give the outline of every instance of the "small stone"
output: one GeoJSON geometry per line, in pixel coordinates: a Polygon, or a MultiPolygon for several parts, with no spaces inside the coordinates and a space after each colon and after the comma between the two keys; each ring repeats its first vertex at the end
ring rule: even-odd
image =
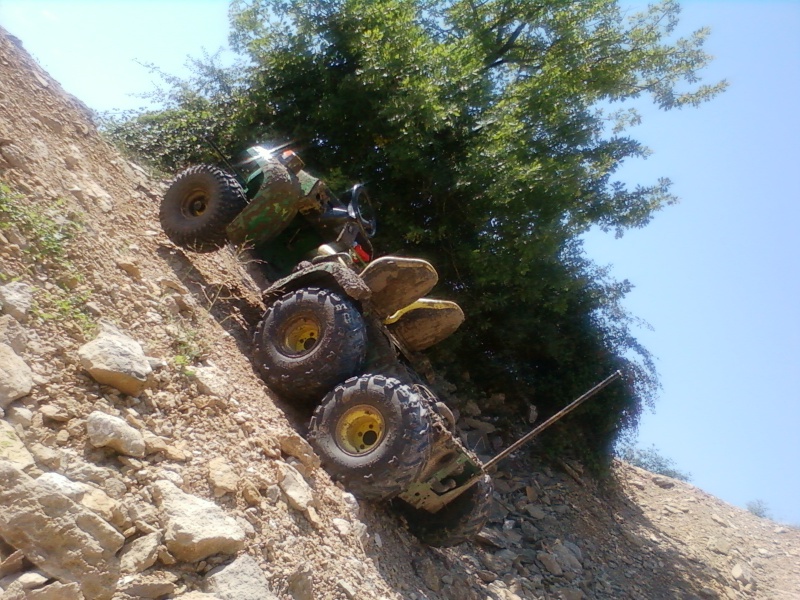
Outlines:
{"type": "Polygon", "coordinates": [[[257,563],[250,555],[243,554],[231,563],[214,569],[206,577],[206,590],[222,600],[278,600],[269,587],[269,583],[266,576],[257,563]]]}
{"type": "Polygon", "coordinates": [[[37,484],[43,489],[64,495],[74,501],[79,502],[86,492],[88,487],[84,484],[75,482],[58,473],[52,472],[41,474],[36,480],[37,484]]]}
{"type": "Polygon", "coordinates": [[[442,583],[435,566],[430,559],[420,558],[412,560],[412,566],[417,575],[421,578],[427,587],[434,592],[439,592],[442,588],[442,583]]]}
{"type": "Polygon", "coordinates": [[[74,583],[65,584],[58,581],[44,587],[33,590],[28,590],[26,594],[26,600],[83,600],[84,598],[78,583],[74,583]]]}
{"type": "MultiPolygon", "coordinates": [[[[28,342],[28,336],[25,330],[15,318],[7,314],[0,316],[0,343],[8,345],[20,356],[25,350],[28,342]]],[[[2,303],[0,300],[0,307],[2,303]]]]}
{"type": "Polygon", "coordinates": [[[87,486],[89,488],[80,500],[81,504],[98,514],[106,520],[115,524],[121,520],[118,518],[119,512],[119,506],[117,502],[111,498],[101,489],[87,486]]]}
{"type": "Polygon", "coordinates": [[[498,578],[497,574],[491,571],[486,570],[482,569],[476,573],[480,579],[486,583],[490,583],[497,580],[498,578]]]}
{"type": "Polygon", "coordinates": [[[546,514],[543,509],[539,506],[533,505],[528,503],[525,507],[525,511],[533,518],[537,520],[545,519],[546,514]]]}
{"type": "Polygon", "coordinates": [[[552,574],[558,576],[563,575],[563,570],[557,559],[554,555],[544,552],[538,552],[536,556],[537,560],[542,563],[545,568],[552,574]]]}
{"type": "Polygon", "coordinates": [[[299,460],[302,464],[308,468],[316,468],[320,466],[320,460],[308,442],[303,438],[296,434],[279,436],[278,440],[282,452],[299,460]]]}
{"type": "Polygon", "coordinates": [[[212,365],[210,366],[200,366],[192,369],[193,375],[196,381],[198,389],[200,393],[224,399],[228,399],[234,392],[233,388],[227,380],[224,373],[220,369],[212,365]]]}
{"type": "Polygon", "coordinates": [[[71,416],[64,407],[53,404],[46,404],[39,406],[39,411],[45,419],[58,422],[65,422],[70,420],[71,416]]]}
{"type": "Polygon", "coordinates": [[[296,510],[307,513],[309,507],[315,503],[313,492],[309,486],[297,470],[289,465],[284,463],[280,467],[282,472],[282,476],[279,482],[280,487],[286,497],[289,504],[296,510]]]}
{"type": "Polygon", "coordinates": [[[345,537],[349,535],[352,530],[350,522],[344,519],[338,518],[333,518],[332,521],[333,524],[341,536],[345,537]]]}
{"type": "Polygon", "coordinates": [[[7,284],[0,286],[0,304],[4,313],[8,314],[21,323],[25,323],[28,318],[28,313],[33,303],[33,289],[30,285],[20,282],[12,282],[7,284]]]}
{"type": "Polygon", "coordinates": [[[247,504],[251,506],[259,506],[263,498],[256,485],[253,481],[247,478],[243,478],[240,482],[240,488],[244,499],[247,504]]]}
{"type": "Polygon", "coordinates": [[[748,566],[741,562],[737,562],[731,570],[732,577],[744,585],[748,585],[754,583],[754,578],[752,572],[748,566]]]}
{"type": "Polygon", "coordinates": [[[131,542],[124,547],[120,555],[120,571],[123,573],[139,573],[151,567],[156,561],[158,557],[158,551],[161,541],[161,532],[154,532],[136,539],[131,542]]]}
{"type": "Polygon", "coordinates": [[[12,402],[29,394],[33,387],[33,373],[27,364],[14,351],[10,346],[0,343],[0,408],[5,408],[12,402]]]}
{"type": "Polygon", "coordinates": [[[78,353],[83,368],[99,383],[109,385],[128,395],[137,396],[143,391],[152,372],[152,368],[139,343],[119,331],[113,324],[101,321],[102,332],[92,341],[80,347],[78,353]]]}
{"type": "Polygon", "coordinates": [[[217,553],[234,554],[243,548],[246,534],[231,516],[226,515],[220,507],[213,503],[186,493],[167,480],[158,480],[153,485],[153,495],[164,514],[166,526],[164,536],[165,543],[170,553],[178,559],[187,562],[195,562],[217,553]]]}
{"type": "Polygon", "coordinates": [[[675,486],[675,480],[671,478],[660,475],[653,475],[651,479],[653,483],[662,488],[667,489],[671,488],[675,486]]]}
{"type": "Polygon", "coordinates": [[[35,465],[34,458],[11,425],[4,420],[0,419],[0,458],[8,461],[17,468],[23,470],[27,470],[35,465]]]}
{"type": "Polygon", "coordinates": [[[310,569],[304,567],[297,570],[290,577],[288,583],[288,591],[294,600],[315,600],[312,572],[310,569]]]}
{"type": "Polygon", "coordinates": [[[126,423],[123,419],[97,411],[90,414],[86,422],[87,433],[91,444],[96,447],[109,447],[122,454],[139,458],[145,457],[146,448],[144,440],[140,432],[126,423]]]}
{"type": "Polygon", "coordinates": [[[711,515],[711,519],[715,522],[721,526],[725,527],[729,527],[728,523],[718,515],[716,513],[712,513],[711,515]]]}
{"type": "Polygon", "coordinates": [[[116,264],[118,268],[124,271],[131,277],[136,280],[141,280],[142,276],[140,268],[134,263],[129,261],[123,260],[117,260],[116,264]]]}
{"type": "Polygon", "coordinates": [[[174,594],[177,588],[175,581],[176,577],[171,574],[168,577],[163,574],[159,574],[159,578],[154,580],[146,579],[136,579],[126,584],[121,585],[119,590],[129,597],[148,599],[155,599],[174,594]]]}
{"type": "Polygon", "coordinates": [[[349,600],[355,600],[361,596],[358,594],[357,589],[347,582],[343,581],[339,581],[338,586],[339,588],[349,600]]]}
{"type": "Polygon", "coordinates": [[[214,496],[220,497],[227,493],[235,492],[238,487],[238,478],[231,465],[222,457],[217,457],[208,462],[208,473],[209,479],[214,489],[214,496]]]}
{"type": "Polygon", "coordinates": [[[724,555],[728,555],[731,551],[732,545],[729,541],[722,539],[716,538],[712,538],[707,545],[708,549],[718,554],[724,555]]]}

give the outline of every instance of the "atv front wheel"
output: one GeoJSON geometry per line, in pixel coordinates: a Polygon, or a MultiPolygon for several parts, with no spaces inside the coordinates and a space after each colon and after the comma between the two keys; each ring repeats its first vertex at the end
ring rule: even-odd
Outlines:
{"type": "Polygon", "coordinates": [[[364,375],[348,379],[329,393],[315,411],[310,423],[308,438],[330,476],[342,482],[349,492],[360,498],[375,500],[388,499],[397,495],[416,479],[428,459],[430,451],[430,420],[425,406],[411,387],[403,384],[399,380],[379,375],[364,375]]]}
{"type": "Polygon", "coordinates": [[[254,358],[258,369],[268,386],[284,398],[299,402],[317,401],[336,385],[359,371],[365,359],[367,332],[363,317],[351,301],[339,293],[329,289],[310,287],[288,293],[273,303],[267,310],[257,327],[254,339],[254,358]]]}
{"type": "Polygon", "coordinates": [[[491,477],[484,473],[480,480],[471,487],[435,513],[414,507],[400,499],[393,500],[393,505],[405,517],[410,531],[419,539],[430,546],[441,547],[454,546],[474,538],[484,526],[490,512],[493,487],[491,477]]]}
{"type": "Polygon", "coordinates": [[[225,229],[247,205],[247,200],[243,190],[236,179],[232,175],[221,169],[210,165],[200,165],[191,167],[180,173],[168,189],[161,203],[159,216],[162,228],[171,241],[180,247],[200,252],[209,252],[221,248],[228,241],[225,229]]]}

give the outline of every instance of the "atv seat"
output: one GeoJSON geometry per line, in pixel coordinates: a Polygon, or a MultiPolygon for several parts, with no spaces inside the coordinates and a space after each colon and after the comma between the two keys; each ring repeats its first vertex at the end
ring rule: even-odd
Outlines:
{"type": "Polygon", "coordinates": [[[360,274],[362,279],[372,291],[371,302],[373,310],[377,317],[383,320],[420,299],[430,291],[438,281],[438,275],[432,265],[425,260],[401,257],[385,256],[372,261],[360,274]]]}

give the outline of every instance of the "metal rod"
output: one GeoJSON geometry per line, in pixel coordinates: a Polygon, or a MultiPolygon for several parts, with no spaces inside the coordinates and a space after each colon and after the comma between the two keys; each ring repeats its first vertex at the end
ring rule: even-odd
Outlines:
{"type": "Polygon", "coordinates": [[[243,187],[245,187],[246,182],[240,172],[231,164],[227,158],[222,152],[218,146],[209,135],[204,138],[204,139],[209,145],[219,156],[227,168],[234,174],[238,176],[243,187]]]}
{"type": "Polygon", "coordinates": [[[611,383],[622,376],[621,372],[618,370],[595,386],[561,410],[539,425],[527,434],[484,464],[484,470],[488,471],[498,463],[514,452],[556,421],[562,418],[581,404],[611,383]]]}

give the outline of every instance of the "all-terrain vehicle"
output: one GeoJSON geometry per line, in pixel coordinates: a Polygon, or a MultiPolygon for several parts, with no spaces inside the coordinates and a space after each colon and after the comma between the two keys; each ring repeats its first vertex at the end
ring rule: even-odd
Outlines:
{"type": "Polygon", "coordinates": [[[426,543],[439,546],[455,545],[474,536],[485,523],[493,487],[478,458],[463,445],[456,432],[452,412],[440,401],[421,372],[427,371],[419,353],[453,334],[465,317],[455,302],[426,298],[439,277],[432,265],[424,260],[390,256],[375,258],[371,241],[377,223],[365,188],[356,186],[338,198],[323,181],[307,173],[296,154],[254,145],[234,164],[193,166],[178,175],[163,198],[159,215],[163,230],[177,246],[201,252],[215,251],[228,243],[248,246],[267,265],[274,280],[262,293],[267,308],[254,333],[252,360],[266,383],[286,400],[314,406],[307,436],[327,471],[357,497],[390,502],[405,516],[411,531],[426,543]]]}
{"type": "Polygon", "coordinates": [[[163,230],[176,245],[200,252],[214,251],[229,243],[249,246],[268,266],[275,279],[262,293],[266,309],[254,333],[252,359],[265,382],[285,399],[314,407],[307,436],[329,474],[360,498],[389,502],[405,516],[410,530],[422,541],[435,546],[452,546],[474,537],[486,522],[492,494],[491,467],[620,376],[613,374],[485,464],[460,441],[451,411],[438,399],[424,374],[430,371],[420,353],[451,335],[465,319],[455,302],[426,298],[439,279],[434,267],[424,260],[392,256],[375,258],[371,240],[377,228],[367,191],[357,185],[339,198],[322,181],[303,170],[303,163],[292,151],[280,152],[254,145],[235,165],[225,161],[226,168],[209,165],[194,166],[179,174],[164,196],[159,214],[163,230]]]}

